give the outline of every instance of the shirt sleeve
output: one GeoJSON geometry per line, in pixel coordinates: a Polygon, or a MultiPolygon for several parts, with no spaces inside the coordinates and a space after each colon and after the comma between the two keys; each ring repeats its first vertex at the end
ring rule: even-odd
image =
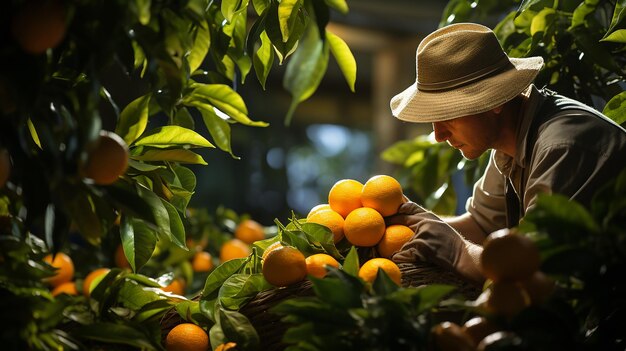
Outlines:
{"type": "Polygon", "coordinates": [[[496,167],[494,157],[496,151],[492,151],[485,171],[483,175],[474,185],[472,196],[467,200],[466,209],[479,226],[487,233],[489,233],[506,227],[506,214],[505,210],[506,206],[505,194],[504,190],[505,178],[496,167]]]}

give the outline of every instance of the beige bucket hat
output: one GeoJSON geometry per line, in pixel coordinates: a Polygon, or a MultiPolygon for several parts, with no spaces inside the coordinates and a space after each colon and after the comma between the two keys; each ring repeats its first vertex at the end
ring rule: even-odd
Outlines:
{"type": "Polygon", "coordinates": [[[543,57],[509,58],[500,45],[493,31],[486,26],[470,23],[458,23],[441,28],[430,34],[421,41],[416,51],[416,82],[402,92],[392,98],[390,104],[393,115],[401,120],[412,122],[437,122],[480,113],[493,109],[514,98],[526,89],[536,77],[543,64],[543,57]]]}

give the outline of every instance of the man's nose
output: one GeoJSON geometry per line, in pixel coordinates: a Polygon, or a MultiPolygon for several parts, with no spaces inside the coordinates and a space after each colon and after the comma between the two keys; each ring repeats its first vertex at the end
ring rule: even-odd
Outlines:
{"type": "Polygon", "coordinates": [[[438,122],[432,122],[435,139],[438,142],[445,142],[449,136],[449,133],[442,123],[438,122]]]}

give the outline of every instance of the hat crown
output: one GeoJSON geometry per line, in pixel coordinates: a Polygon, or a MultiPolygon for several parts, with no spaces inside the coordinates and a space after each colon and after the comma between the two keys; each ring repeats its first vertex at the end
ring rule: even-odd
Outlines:
{"type": "Polygon", "coordinates": [[[422,40],[416,51],[416,68],[418,89],[426,91],[437,90],[445,90],[474,82],[497,71],[513,66],[500,45],[494,33],[487,27],[477,24],[463,23],[448,26],[435,31],[422,40]]]}

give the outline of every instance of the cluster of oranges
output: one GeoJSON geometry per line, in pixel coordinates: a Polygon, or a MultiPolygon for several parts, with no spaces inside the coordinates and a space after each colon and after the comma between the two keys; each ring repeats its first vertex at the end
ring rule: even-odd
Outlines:
{"type": "MultiPolygon", "coordinates": [[[[44,282],[51,286],[51,295],[56,296],[62,293],[70,295],[79,295],[79,290],[77,287],[77,281],[74,276],[75,270],[73,261],[70,256],[63,252],[59,252],[54,255],[50,254],[44,257],[43,261],[57,269],[56,274],[50,277],[44,278],[44,282]]],[[[84,296],[89,297],[91,292],[96,285],[111,269],[106,268],[99,268],[90,272],[82,281],[80,285],[80,291],[84,296]]]]}
{"type": "Polygon", "coordinates": [[[485,350],[489,345],[510,334],[499,326],[497,321],[502,319],[509,320],[514,317],[527,307],[533,304],[539,304],[545,301],[553,292],[555,288],[554,281],[539,270],[540,264],[540,255],[532,240],[509,229],[503,229],[490,234],[483,243],[483,251],[480,258],[482,271],[487,280],[488,286],[475,302],[487,317],[491,316],[496,318],[487,318],[483,316],[477,316],[470,319],[461,326],[451,322],[444,322],[437,325],[432,330],[439,349],[443,351],[460,350],[485,350]]]}
{"type": "Polygon", "coordinates": [[[364,184],[354,179],[343,179],[336,182],[329,192],[327,204],[320,204],[312,208],[307,217],[307,222],[315,223],[326,226],[332,231],[335,244],[344,239],[356,247],[375,247],[379,257],[364,263],[359,272],[359,276],[367,281],[373,281],[379,268],[383,269],[393,280],[400,284],[400,270],[390,259],[414,234],[412,229],[403,225],[394,225],[386,226],[384,217],[395,215],[405,199],[401,185],[395,178],[387,175],[376,175],[367,180],[364,184]]]}

